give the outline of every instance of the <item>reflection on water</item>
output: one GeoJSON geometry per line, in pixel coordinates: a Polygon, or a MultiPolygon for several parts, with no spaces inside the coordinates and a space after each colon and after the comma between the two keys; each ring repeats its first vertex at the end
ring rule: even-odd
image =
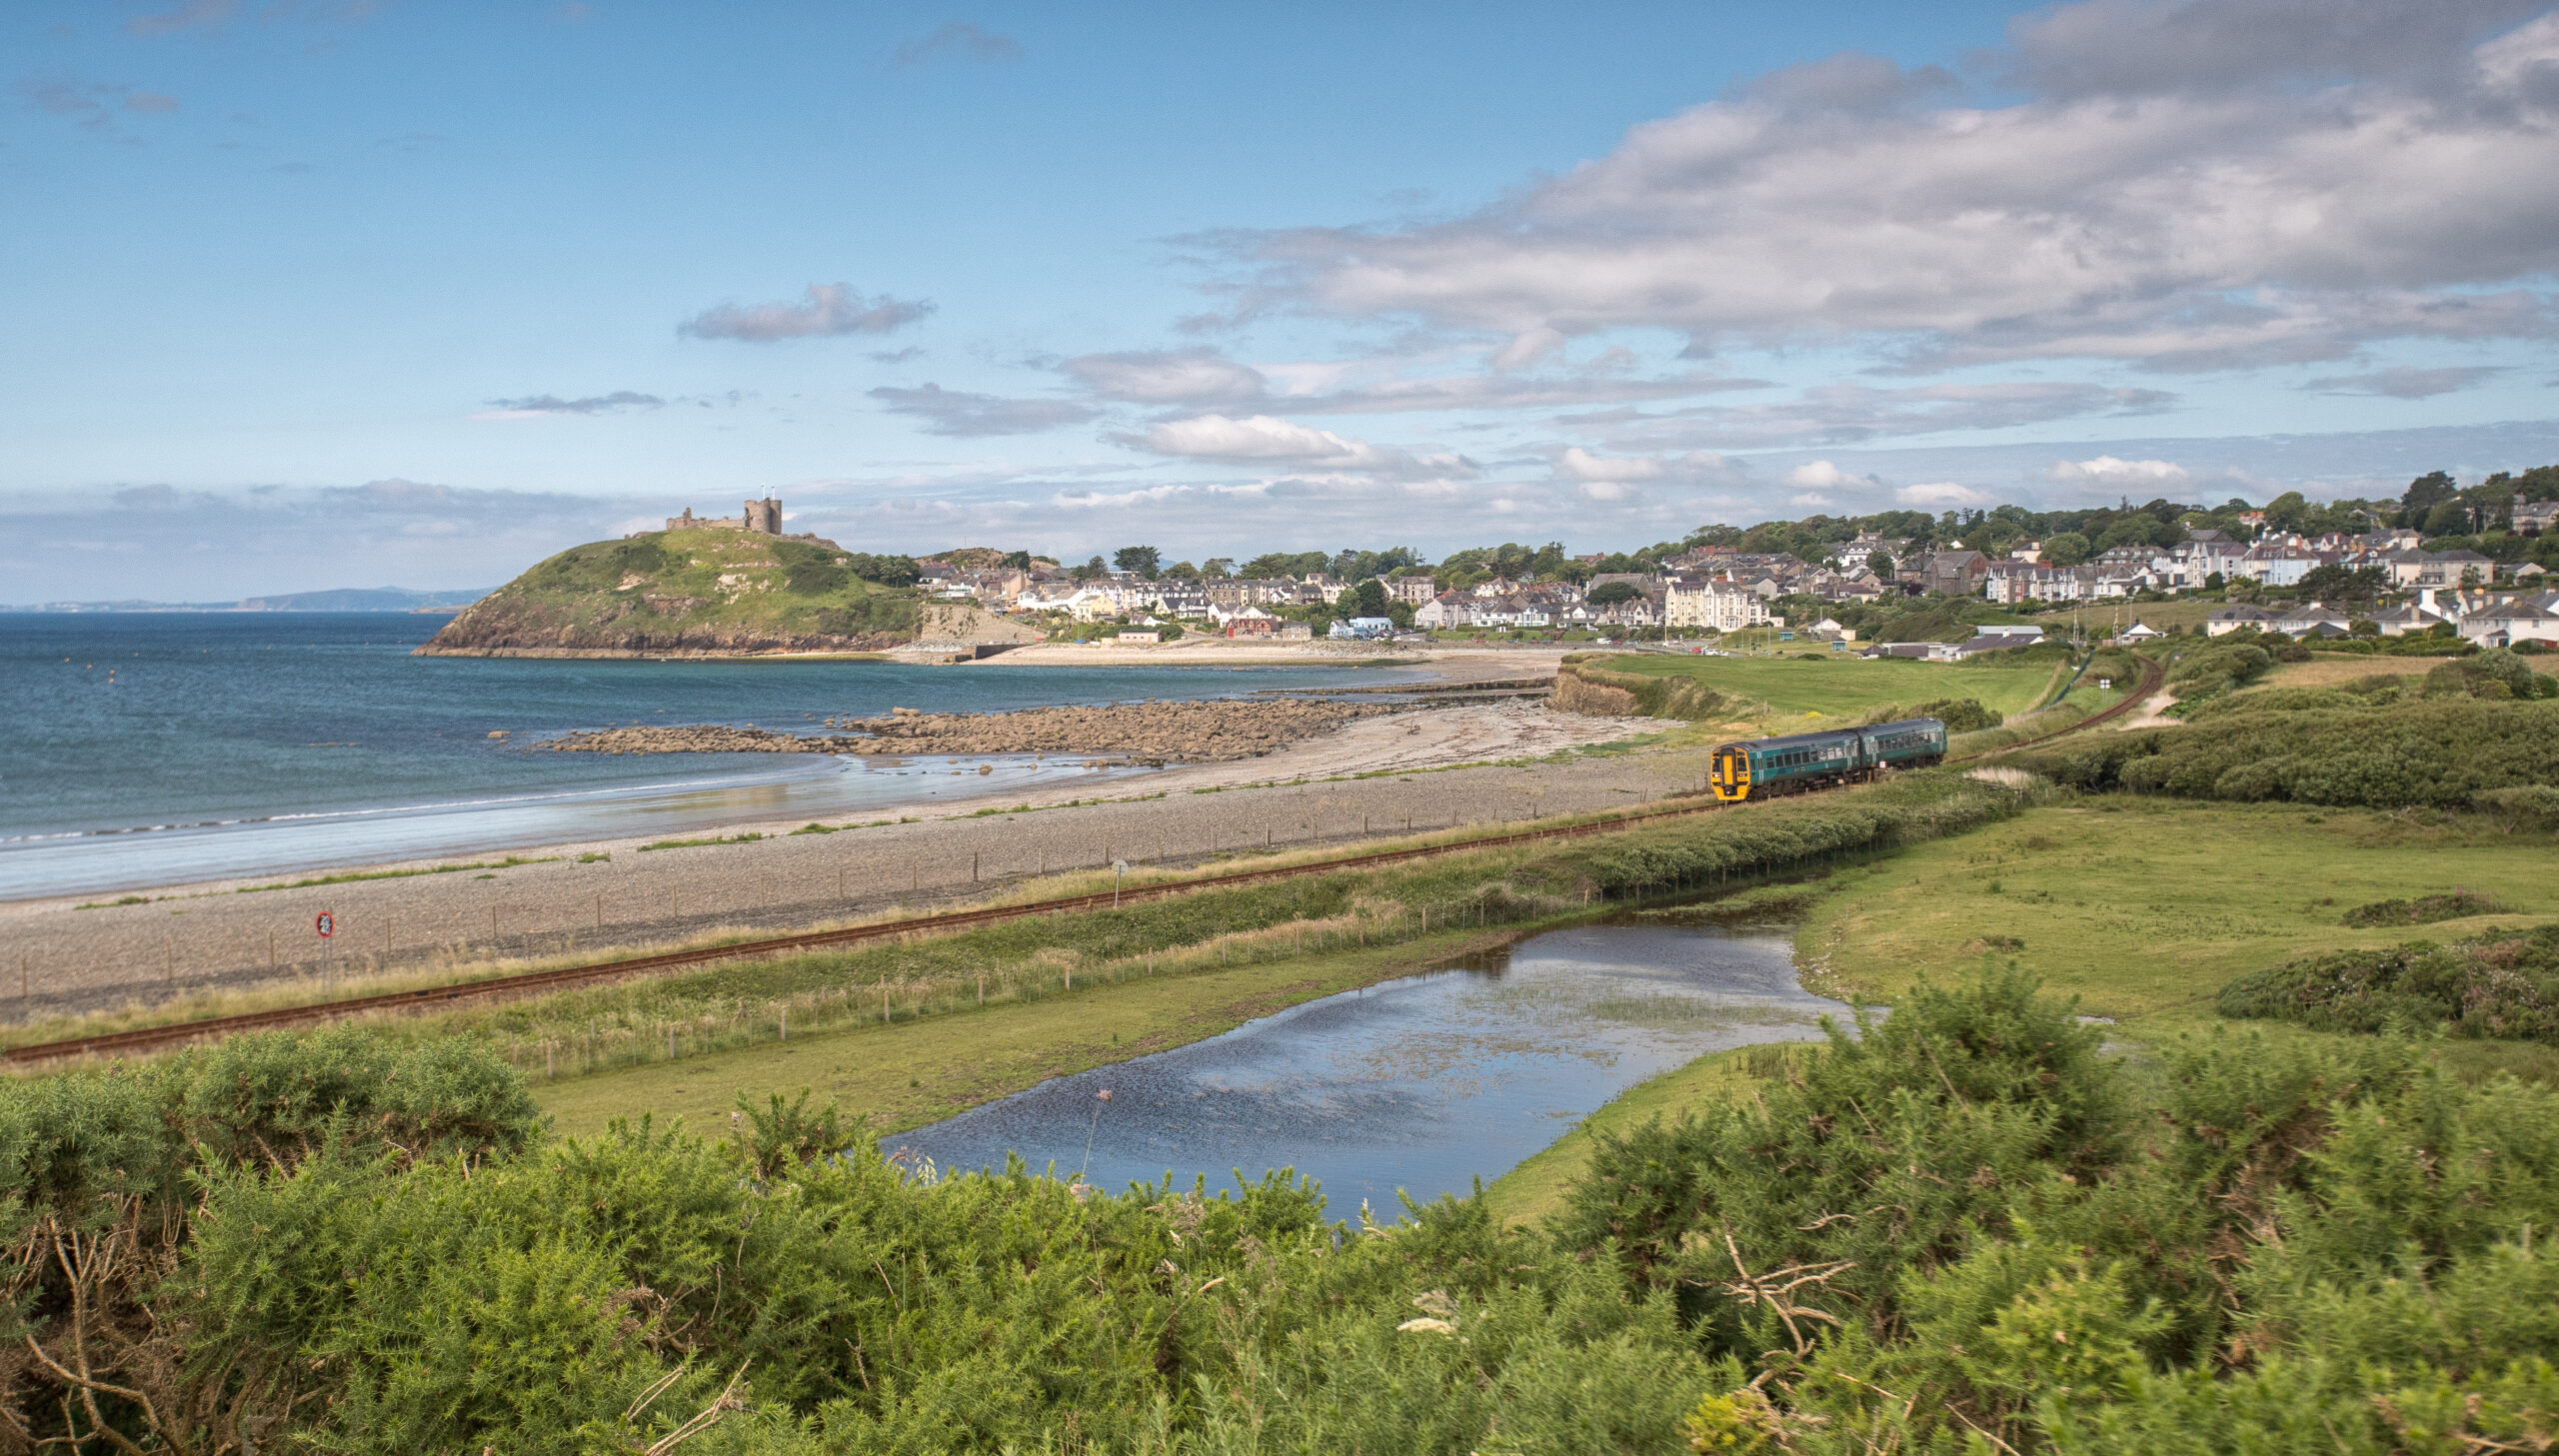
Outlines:
{"type": "Polygon", "coordinates": [[[1420,1202],[1499,1176],[1621,1090],[1706,1052],[1761,1042],[1818,1038],[1817,1017],[1849,1009],[1798,986],[1787,935],[1766,927],[1731,929],[1634,923],[1589,925],[1533,937],[1506,954],[1309,1002],[1190,1046],[1055,1080],[893,1140],[944,1169],[1002,1166],[1008,1151],[1109,1188],[1173,1173],[1185,1185],[1204,1172],[1216,1184],[1285,1166],[1318,1180],[1337,1215],[1366,1199],[1386,1218],[1399,1188],[1420,1202]]]}

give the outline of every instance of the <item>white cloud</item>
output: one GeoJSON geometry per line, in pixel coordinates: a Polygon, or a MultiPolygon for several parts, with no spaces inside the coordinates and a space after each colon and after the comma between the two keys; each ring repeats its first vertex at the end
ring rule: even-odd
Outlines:
{"type": "Polygon", "coordinates": [[[1120,443],[1155,454],[1184,459],[1307,469],[1362,472],[1399,478],[1472,476],[1478,468],[1461,456],[1446,453],[1417,457],[1403,450],[1375,446],[1330,432],[1266,415],[1235,418],[1212,414],[1156,424],[1140,435],[1118,437],[1120,443]]]}
{"type": "Polygon", "coordinates": [[[1786,483],[1793,486],[1816,489],[1829,488],[1858,483],[1856,479],[1840,469],[1827,459],[1821,459],[1793,468],[1785,477],[1786,483]]]}
{"type": "Polygon", "coordinates": [[[879,387],[866,392],[893,413],[924,419],[927,434],[964,438],[1038,433],[1093,419],[1098,411],[1069,401],[1009,398],[969,392],[946,390],[931,381],[917,388],[879,387]]]}
{"type": "Polygon", "coordinates": [[[1640,494],[1633,486],[1620,482],[1600,480],[1584,483],[1576,488],[1576,494],[1582,499],[1598,502],[1622,502],[1636,499],[1640,494]]]}
{"type": "Polygon", "coordinates": [[[904,69],[937,59],[948,59],[983,63],[1018,59],[1023,51],[1021,45],[1010,37],[986,31],[973,24],[962,22],[949,22],[925,36],[904,41],[893,51],[890,63],[893,68],[904,69]]]}
{"type": "Polygon", "coordinates": [[[1807,492],[1790,497],[1790,504],[1799,507],[1820,509],[1829,507],[1835,504],[1832,498],[1819,492],[1807,492]]]}
{"type": "Polygon", "coordinates": [[[1951,482],[1904,486],[1894,491],[1894,500],[1905,506],[1937,508],[1989,506],[1996,503],[1996,498],[1980,491],[1951,482]]]}
{"type": "Polygon", "coordinates": [[[2100,456],[2080,462],[2059,461],[2048,468],[2044,477],[2056,484],[2137,493],[2145,491],[2155,493],[2181,490],[2194,482],[2192,473],[2173,462],[2156,459],[2129,461],[2109,456],[2100,456]]]}
{"type": "Polygon", "coordinates": [[[721,306],[710,309],[679,326],[679,333],[700,338],[758,342],[887,333],[924,318],[937,308],[931,301],[901,300],[884,294],[867,300],[848,284],[809,284],[800,302],[721,306]]]}
{"type": "Polygon", "coordinates": [[[1269,392],[1266,376],[1254,368],[1225,359],[1216,350],[1204,347],[1177,351],[1140,351],[1092,354],[1069,359],[1059,365],[1060,370],[1102,398],[1149,405],[1185,404],[1193,406],[1258,400],[1269,392]]]}
{"type": "Polygon", "coordinates": [[[1626,327],[1683,329],[1702,343],[1838,344],[1871,350],[1904,366],[2061,357],[2119,359],[2162,370],[2335,359],[2385,338],[2549,338],[2559,327],[2548,278],[2559,269],[2559,190],[2516,182],[2559,172],[2559,14],[2473,48],[2469,38],[2536,9],[2517,0],[2085,0],[2021,21],[2007,61],[2024,96],[1997,104],[1933,105],[1951,78],[1868,58],[1838,58],[1630,131],[1612,152],[1468,217],[1390,229],[1312,228],[1227,236],[1245,303],[1368,320],[1392,317],[1522,342],[1626,327]]]}

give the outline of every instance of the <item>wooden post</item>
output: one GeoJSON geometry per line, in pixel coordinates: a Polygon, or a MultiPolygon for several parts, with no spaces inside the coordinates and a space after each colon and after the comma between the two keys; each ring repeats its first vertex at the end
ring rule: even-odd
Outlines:
{"type": "Polygon", "coordinates": [[[277,968],[277,960],[274,931],[270,927],[267,932],[268,959],[271,972],[277,968]]]}
{"type": "Polygon", "coordinates": [[[546,1054],[546,1078],[556,1080],[556,1044],[546,1038],[545,1044],[546,1054]]]}
{"type": "Polygon", "coordinates": [[[600,893],[595,896],[595,921],[597,930],[601,931],[603,927],[603,919],[601,905],[601,897],[600,893]]]}
{"type": "Polygon", "coordinates": [[[784,1002],[780,1007],[779,1016],[779,1040],[787,1041],[788,1003],[784,1002]]]}
{"type": "Polygon", "coordinates": [[[978,1005],[982,1008],[985,1003],[985,977],[982,971],[977,977],[977,991],[978,1005]]]}

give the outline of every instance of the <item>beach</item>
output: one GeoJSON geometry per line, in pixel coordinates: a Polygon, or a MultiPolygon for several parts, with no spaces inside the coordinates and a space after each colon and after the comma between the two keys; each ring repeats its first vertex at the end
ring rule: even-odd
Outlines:
{"type": "MultiPolygon", "coordinates": [[[[17,1022],[281,982],[429,974],[499,959],[613,952],[732,928],[775,931],[992,892],[1009,881],[1125,860],[1138,865],[1193,866],[1227,856],[1626,806],[1694,786],[1693,754],[1577,755],[1574,751],[1669,726],[1556,713],[1533,701],[1397,704],[1394,711],[1307,715],[1332,703],[1284,700],[1271,705],[1224,703],[1222,713],[1266,708],[1308,731],[1263,753],[1138,772],[1075,771],[1075,753],[1047,762],[1052,775],[1030,787],[988,785],[955,757],[905,760],[935,792],[806,830],[806,817],[744,818],[669,848],[651,834],[629,834],[142,889],[109,896],[53,896],[0,904],[0,1015],[17,1022]],[[324,947],[312,924],[325,909],[337,930],[324,947]]],[[[1459,683],[1553,671],[1553,654],[1465,653],[1451,666],[1459,683]]]]}

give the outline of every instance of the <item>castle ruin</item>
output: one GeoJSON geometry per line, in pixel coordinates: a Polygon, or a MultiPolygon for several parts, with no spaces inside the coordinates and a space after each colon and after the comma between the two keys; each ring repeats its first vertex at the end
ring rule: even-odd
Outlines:
{"type": "Polygon", "coordinates": [[[748,500],[743,503],[743,515],[739,518],[696,518],[689,507],[681,517],[667,519],[666,529],[670,531],[693,529],[735,530],[782,537],[783,505],[778,499],[768,497],[761,500],[748,500]]]}

